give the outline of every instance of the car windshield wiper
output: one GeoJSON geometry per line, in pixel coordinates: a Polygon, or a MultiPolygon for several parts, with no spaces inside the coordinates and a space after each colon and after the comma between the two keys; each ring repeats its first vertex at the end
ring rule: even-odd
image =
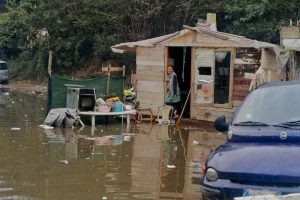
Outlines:
{"type": "Polygon", "coordinates": [[[242,122],[238,122],[233,124],[235,126],[270,126],[267,124],[262,122],[250,121],[246,121],[242,122]]]}
{"type": "Polygon", "coordinates": [[[299,129],[294,127],[294,126],[282,124],[277,124],[275,125],[271,125],[274,127],[278,127],[291,129],[295,129],[299,130],[299,129]]]}
{"type": "Polygon", "coordinates": [[[300,126],[300,120],[296,120],[294,121],[290,121],[284,122],[274,125],[275,126],[279,125],[288,126],[300,126]]]}

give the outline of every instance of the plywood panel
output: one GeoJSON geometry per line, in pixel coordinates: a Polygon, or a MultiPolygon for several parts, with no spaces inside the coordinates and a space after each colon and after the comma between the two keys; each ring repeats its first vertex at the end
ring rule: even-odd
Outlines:
{"type": "Polygon", "coordinates": [[[213,87],[214,81],[213,83],[214,75],[214,56],[215,58],[213,49],[208,49],[196,48],[194,52],[195,54],[194,67],[193,65],[194,69],[195,75],[194,73],[195,87],[194,93],[195,95],[195,100],[194,98],[195,103],[200,104],[211,104],[213,101],[213,87]],[[201,68],[209,68],[210,72],[210,75],[200,74],[198,69],[200,69],[201,68]]]}
{"type": "Polygon", "coordinates": [[[155,71],[164,73],[164,65],[143,65],[139,64],[141,65],[137,65],[137,71],[141,71],[145,70],[150,71],[155,71]]]}
{"type": "Polygon", "coordinates": [[[162,76],[160,75],[164,74],[164,72],[156,71],[145,70],[143,71],[137,71],[137,74],[139,75],[143,75],[158,76],[162,76]]]}
{"type": "Polygon", "coordinates": [[[136,57],[140,59],[155,60],[163,60],[164,58],[164,53],[163,55],[162,51],[160,51],[153,53],[152,51],[151,53],[144,55],[140,55],[136,57]]]}
{"type": "Polygon", "coordinates": [[[142,80],[138,80],[138,83],[137,92],[151,92],[163,94],[164,90],[164,84],[162,82],[156,81],[150,81],[142,80]]]}
{"type": "Polygon", "coordinates": [[[136,56],[146,56],[150,54],[151,55],[164,55],[164,47],[162,46],[157,46],[155,47],[137,47],[136,56]]]}
{"type": "Polygon", "coordinates": [[[136,61],[137,68],[139,65],[147,65],[152,66],[150,65],[155,66],[160,66],[164,65],[164,59],[153,60],[149,58],[147,59],[139,59],[137,56],[136,61]]]}
{"type": "Polygon", "coordinates": [[[141,80],[152,81],[158,81],[163,82],[164,80],[164,74],[160,73],[156,75],[153,75],[149,73],[143,73],[143,71],[140,75],[140,73],[136,75],[137,80],[141,80]]]}
{"type": "Polygon", "coordinates": [[[151,108],[152,112],[156,113],[158,106],[161,106],[164,102],[164,81],[165,49],[161,45],[160,46],[150,48],[140,47],[137,48],[136,60],[137,68],[136,72],[137,76],[137,101],[139,101],[141,108],[151,108]]]}
{"type": "Polygon", "coordinates": [[[139,65],[148,66],[146,65],[155,66],[164,66],[164,48],[159,46],[159,47],[148,48],[142,47],[138,47],[137,50],[136,59],[137,69],[139,65]]]}
{"type": "Polygon", "coordinates": [[[137,55],[138,57],[149,56],[163,56],[163,48],[151,48],[153,49],[147,48],[140,48],[138,52],[137,51],[137,55]]]}
{"type": "Polygon", "coordinates": [[[231,108],[232,109],[219,108],[209,107],[205,107],[194,105],[193,108],[194,109],[193,112],[192,118],[195,119],[200,120],[209,121],[213,122],[216,118],[217,116],[221,115],[225,115],[225,116],[228,122],[230,120],[233,114],[235,109],[231,108]]]}
{"type": "Polygon", "coordinates": [[[285,26],[280,28],[280,34],[282,39],[299,39],[300,37],[300,27],[294,26],[285,26]]]}
{"type": "Polygon", "coordinates": [[[137,72],[138,72],[145,70],[150,71],[155,71],[164,72],[164,49],[160,48],[160,50],[159,51],[155,51],[155,53],[152,51],[151,50],[149,54],[149,50],[145,48],[140,48],[140,55],[137,54],[136,58],[137,72]],[[148,52],[143,52],[146,50],[148,52]]]}

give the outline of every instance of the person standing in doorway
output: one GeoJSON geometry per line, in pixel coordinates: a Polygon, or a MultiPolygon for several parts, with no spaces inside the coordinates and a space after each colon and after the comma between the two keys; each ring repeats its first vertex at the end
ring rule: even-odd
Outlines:
{"type": "Polygon", "coordinates": [[[181,100],[179,87],[178,85],[178,81],[176,73],[175,74],[173,65],[169,65],[167,68],[166,86],[166,90],[167,92],[165,98],[165,103],[168,105],[172,106],[174,111],[173,116],[174,118],[178,118],[179,116],[180,104],[181,100]]]}

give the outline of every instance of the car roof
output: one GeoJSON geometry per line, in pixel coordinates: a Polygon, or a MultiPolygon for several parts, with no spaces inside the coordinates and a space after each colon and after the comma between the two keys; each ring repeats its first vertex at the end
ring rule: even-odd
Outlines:
{"type": "Polygon", "coordinates": [[[291,85],[295,85],[299,84],[300,86],[300,80],[295,80],[291,81],[281,81],[271,82],[265,83],[259,86],[258,88],[264,88],[269,87],[282,86],[291,85]]]}

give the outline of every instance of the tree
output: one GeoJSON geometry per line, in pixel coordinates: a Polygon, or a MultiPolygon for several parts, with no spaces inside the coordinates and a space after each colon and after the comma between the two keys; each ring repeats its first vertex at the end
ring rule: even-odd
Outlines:
{"type": "Polygon", "coordinates": [[[6,56],[10,63],[12,73],[24,78],[37,79],[46,75],[48,53],[51,49],[54,53],[53,68],[54,73],[70,75],[80,69],[93,63],[98,66],[103,61],[113,58],[110,47],[115,44],[128,41],[135,41],[159,36],[180,30],[183,24],[194,26],[199,18],[205,18],[208,12],[217,13],[218,30],[240,35],[244,35],[250,38],[276,43],[279,41],[278,30],[280,23],[298,19],[300,14],[300,0],[294,0],[246,0],[168,0],[6,0],[0,16],[0,56],[6,56]]]}
{"type": "Polygon", "coordinates": [[[278,32],[280,23],[286,23],[291,19],[295,21],[299,19],[300,15],[300,1],[296,0],[289,0],[285,1],[277,0],[249,0],[233,0],[226,6],[225,13],[226,13],[224,17],[226,26],[224,30],[232,33],[244,35],[250,38],[255,39],[276,43],[279,43],[279,32],[278,32]]]}

